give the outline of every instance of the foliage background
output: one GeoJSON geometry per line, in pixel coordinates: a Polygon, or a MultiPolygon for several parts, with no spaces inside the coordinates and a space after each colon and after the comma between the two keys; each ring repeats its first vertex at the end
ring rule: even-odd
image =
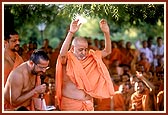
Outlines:
{"type": "Polygon", "coordinates": [[[151,35],[154,39],[155,44],[156,37],[160,36],[164,38],[164,8],[165,8],[163,3],[151,3],[133,4],[123,3],[125,4],[113,4],[112,2],[107,4],[48,4],[4,4],[4,13],[5,11],[4,20],[5,22],[4,27],[6,32],[10,29],[16,29],[19,33],[21,41],[21,45],[30,41],[38,42],[38,47],[41,47],[42,41],[44,38],[48,38],[52,47],[56,48],[60,42],[60,41],[64,39],[69,25],[74,18],[78,15],[80,15],[87,19],[87,23],[82,24],[80,30],[75,34],[79,36],[84,36],[93,38],[103,39],[103,34],[99,28],[99,22],[101,18],[105,18],[108,22],[110,26],[111,39],[117,41],[123,39],[125,42],[128,41],[136,42],[138,40],[142,40],[146,39],[151,35]],[[38,24],[43,22],[47,25],[43,33],[43,37],[42,39],[41,34],[37,27],[38,24]]]}

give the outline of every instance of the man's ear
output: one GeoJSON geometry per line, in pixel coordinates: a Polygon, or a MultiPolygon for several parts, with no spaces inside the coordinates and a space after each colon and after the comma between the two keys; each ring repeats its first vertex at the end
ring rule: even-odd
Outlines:
{"type": "Polygon", "coordinates": [[[73,44],[70,48],[70,51],[73,52],[74,52],[74,48],[73,44]]]}
{"type": "Polygon", "coordinates": [[[34,62],[30,60],[29,63],[31,66],[35,63],[34,62]]]}
{"type": "Polygon", "coordinates": [[[6,40],[4,40],[4,45],[7,45],[8,43],[8,41],[6,40]]]}

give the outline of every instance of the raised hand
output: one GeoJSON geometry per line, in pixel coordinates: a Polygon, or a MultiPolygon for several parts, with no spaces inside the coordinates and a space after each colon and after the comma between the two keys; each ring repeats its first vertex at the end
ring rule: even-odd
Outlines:
{"type": "Polygon", "coordinates": [[[104,19],[103,19],[99,22],[100,26],[100,27],[103,33],[109,33],[110,29],[109,31],[109,27],[107,21],[104,19]]]}
{"type": "Polygon", "coordinates": [[[75,33],[77,30],[78,32],[79,26],[80,28],[81,23],[79,23],[79,19],[72,21],[70,25],[70,32],[75,33]]]}

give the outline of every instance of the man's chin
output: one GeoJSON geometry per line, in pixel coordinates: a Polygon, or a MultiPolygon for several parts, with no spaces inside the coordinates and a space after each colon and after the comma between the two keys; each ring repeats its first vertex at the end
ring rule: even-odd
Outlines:
{"type": "Polygon", "coordinates": [[[83,60],[87,57],[85,56],[86,57],[79,58],[79,60],[83,60]]]}
{"type": "Polygon", "coordinates": [[[32,71],[32,74],[38,76],[45,74],[42,72],[32,71]]]}
{"type": "Polygon", "coordinates": [[[15,47],[13,51],[16,52],[20,51],[19,50],[19,47],[15,47]]]}
{"type": "Polygon", "coordinates": [[[18,47],[14,49],[17,51],[19,51],[20,48],[18,47]]]}

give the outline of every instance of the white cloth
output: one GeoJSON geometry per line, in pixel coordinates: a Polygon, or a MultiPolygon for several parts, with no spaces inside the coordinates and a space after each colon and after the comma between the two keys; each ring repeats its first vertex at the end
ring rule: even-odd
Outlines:
{"type": "Polygon", "coordinates": [[[47,111],[57,109],[53,106],[46,106],[46,104],[45,99],[37,98],[32,98],[34,99],[33,102],[34,100],[35,109],[41,111],[47,111]]]}
{"type": "Polygon", "coordinates": [[[164,55],[164,45],[160,46],[162,47],[156,46],[154,51],[154,55],[164,55]]]}
{"type": "MultiPolygon", "coordinates": [[[[155,56],[160,55],[164,55],[164,45],[160,46],[162,47],[157,46],[155,47],[154,54],[155,56]]],[[[155,67],[158,66],[158,59],[155,58],[154,61],[154,65],[155,67]]],[[[164,58],[161,59],[164,60],[164,58]]]]}
{"type": "Polygon", "coordinates": [[[154,58],[153,55],[152,51],[148,48],[141,48],[139,49],[140,53],[145,53],[146,57],[149,61],[151,63],[152,63],[154,58]]]}

